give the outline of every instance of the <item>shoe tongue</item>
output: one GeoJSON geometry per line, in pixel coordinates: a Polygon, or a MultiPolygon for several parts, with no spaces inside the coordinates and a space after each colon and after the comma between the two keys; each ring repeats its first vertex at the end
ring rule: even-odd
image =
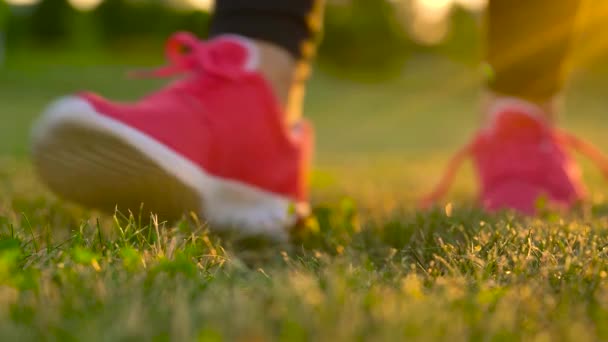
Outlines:
{"type": "Polygon", "coordinates": [[[259,65],[259,52],[253,41],[245,37],[237,35],[221,35],[208,42],[211,53],[215,58],[220,63],[233,68],[237,68],[241,70],[251,72],[256,71],[259,65]]]}
{"type": "Polygon", "coordinates": [[[524,139],[539,139],[545,134],[547,125],[542,116],[542,111],[534,105],[526,103],[515,103],[509,104],[507,103],[502,106],[497,106],[491,113],[489,131],[498,138],[513,139],[511,138],[524,139]]]}

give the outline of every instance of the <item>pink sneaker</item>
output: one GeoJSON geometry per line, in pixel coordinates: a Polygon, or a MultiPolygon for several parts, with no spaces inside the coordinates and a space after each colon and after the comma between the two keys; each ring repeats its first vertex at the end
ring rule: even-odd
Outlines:
{"type": "Polygon", "coordinates": [[[565,148],[571,147],[586,155],[598,164],[605,174],[608,174],[608,159],[593,146],[569,134],[554,128],[543,119],[542,110],[535,105],[516,99],[503,99],[496,102],[490,113],[490,121],[488,126],[480,130],[472,142],[456,154],[448,166],[448,170],[436,190],[422,201],[422,206],[428,206],[440,199],[448,190],[460,165],[468,156],[472,157],[480,179],[481,191],[480,198],[482,206],[489,211],[512,209],[528,215],[535,214],[537,201],[541,196],[546,198],[551,206],[568,208],[586,196],[586,191],[581,179],[581,173],[578,167],[568,154],[565,148]]]}
{"type": "Polygon", "coordinates": [[[136,103],[115,103],[89,93],[63,98],[52,105],[44,114],[33,131],[33,159],[39,174],[49,187],[64,198],[90,206],[107,210],[137,210],[143,204],[146,209],[169,218],[180,217],[184,212],[195,211],[213,225],[238,227],[245,233],[280,236],[307,211],[307,174],[312,152],[313,134],[311,126],[305,120],[295,127],[287,127],[277,101],[263,76],[256,71],[259,59],[255,46],[247,39],[236,36],[224,36],[208,42],[200,41],[188,33],[178,33],[169,39],[166,50],[171,66],[151,72],[152,76],[165,77],[182,73],[185,77],[136,103]]]}

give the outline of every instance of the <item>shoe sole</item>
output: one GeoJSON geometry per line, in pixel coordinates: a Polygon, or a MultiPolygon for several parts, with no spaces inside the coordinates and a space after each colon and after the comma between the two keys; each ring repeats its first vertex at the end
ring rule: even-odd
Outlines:
{"type": "Polygon", "coordinates": [[[68,97],[58,101],[47,110],[35,126],[32,139],[32,155],[36,171],[49,188],[65,199],[106,211],[125,210],[139,211],[143,207],[148,212],[157,214],[164,219],[174,219],[190,211],[199,214],[216,229],[231,229],[250,235],[268,235],[277,239],[285,239],[287,231],[308,208],[306,203],[294,203],[289,199],[240,182],[224,179],[211,175],[193,163],[147,135],[127,125],[99,113],[85,100],[75,97],[68,97]]]}

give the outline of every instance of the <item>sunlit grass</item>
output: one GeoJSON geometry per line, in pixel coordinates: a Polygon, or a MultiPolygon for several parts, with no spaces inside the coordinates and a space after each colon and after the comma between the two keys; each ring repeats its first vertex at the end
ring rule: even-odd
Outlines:
{"type": "MultiPolygon", "coordinates": [[[[436,181],[449,154],[465,141],[480,121],[476,108],[476,72],[439,58],[416,56],[407,65],[402,78],[386,84],[355,84],[316,74],[311,86],[307,114],[317,125],[319,151],[312,179],[314,215],[304,224],[307,229],[294,235],[287,245],[216,234],[199,217],[189,216],[178,222],[159,222],[153,217],[123,211],[110,216],[62,202],[40,186],[27,159],[27,132],[30,122],[51,98],[86,87],[120,99],[132,99],[159,85],[142,81],[118,81],[127,67],[57,66],[53,68],[16,66],[0,74],[0,182],[0,341],[77,340],[97,341],[136,340],[264,341],[269,340],[321,341],[386,340],[608,340],[608,220],[607,187],[600,173],[584,164],[593,199],[566,216],[544,210],[538,218],[522,218],[507,212],[491,216],[474,208],[475,186],[470,168],[464,169],[447,201],[428,213],[415,210],[416,199],[436,181]]],[[[563,124],[608,150],[606,113],[608,100],[603,94],[603,75],[583,75],[574,80],[563,124]]]]}
{"type": "Polygon", "coordinates": [[[426,213],[412,211],[410,201],[387,212],[358,209],[353,199],[336,200],[328,204],[317,203],[313,217],[306,223],[308,230],[293,236],[290,244],[277,245],[263,241],[216,235],[194,217],[175,223],[157,222],[154,218],[127,214],[101,215],[66,205],[39,191],[22,193],[37,188],[26,165],[14,165],[14,173],[3,175],[1,180],[16,185],[0,201],[0,332],[2,340],[38,340],[52,337],[63,340],[111,340],[130,339],[185,340],[366,340],[563,339],[591,340],[608,338],[608,281],[606,213],[608,209],[604,203],[586,206],[563,218],[549,211],[536,219],[525,219],[508,214],[490,215],[468,208],[467,201],[458,201],[453,208],[439,208],[426,213]]]}

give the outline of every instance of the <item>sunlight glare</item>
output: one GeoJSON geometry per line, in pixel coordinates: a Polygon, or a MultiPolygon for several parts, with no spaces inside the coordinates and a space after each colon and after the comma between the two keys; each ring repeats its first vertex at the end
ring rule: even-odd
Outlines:
{"type": "Polygon", "coordinates": [[[68,0],[71,6],[72,6],[76,9],[82,11],[89,11],[94,9],[104,0],[68,0]]]}
{"type": "Polygon", "coordinates": [[[436,22],[444,20],[447,16],[452,6],[453,2],[452,0],[414,0],[413,3],[414,11],[416,15],[421,17],[425,20],[436,22]]]}
{"type": "Polygon", "coordinates": [[[412,13],[411,22],[407,24],[410,32],[415,40],[421,43],[431,45],[439,43],[446,37],[449,30],[449,16],[451,8],[453,4],[453,0],[413,0],[411,9],[412,13]]]}
{"type": "Polygon", "coordinates": [[[215,1],[213,0],[187,0],[186,2],[195,9],[205,11],[211,11],[213,10],[215,1]]]}

